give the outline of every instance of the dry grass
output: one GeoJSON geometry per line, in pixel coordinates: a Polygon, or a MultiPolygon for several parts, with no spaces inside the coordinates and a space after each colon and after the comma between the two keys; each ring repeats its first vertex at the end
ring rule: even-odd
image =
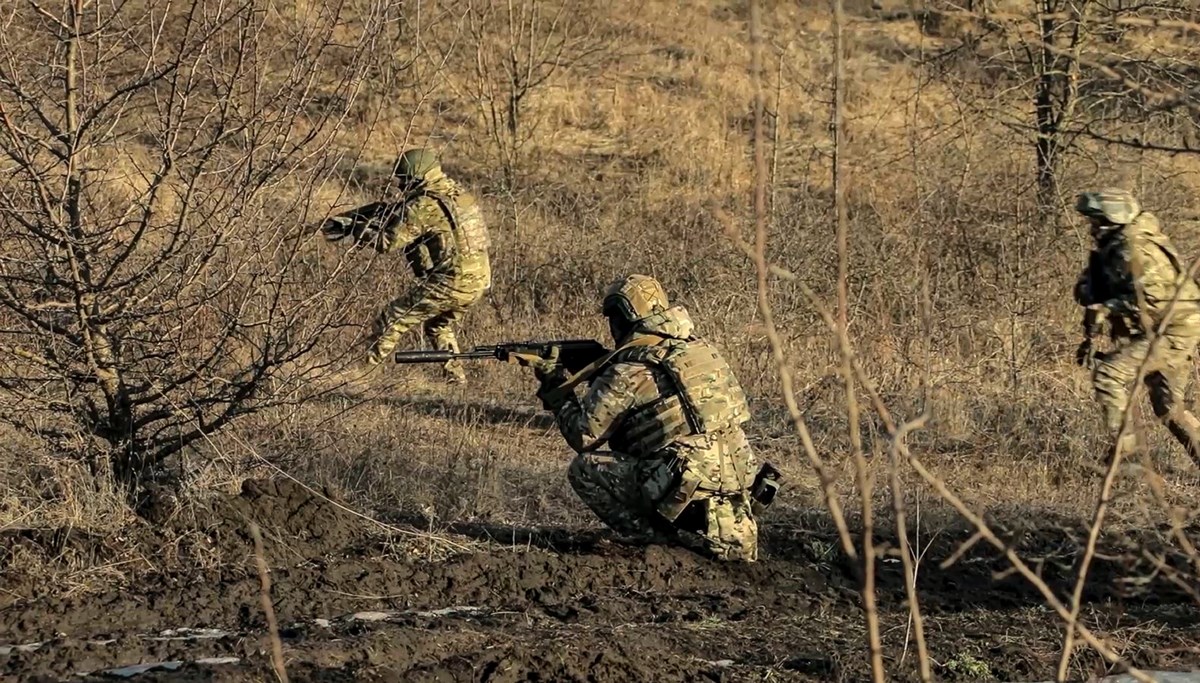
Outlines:
{"type": "MultiPolygon", "coordinates": [[[[466,317],[463,346],[512,339],[606,335],[596,301],[604,284],[627,271],[653,273],[725,351],[753,401],[752,437],[761,454],[782,466],[793,483],[782,508],[820,508],[817,480],[793,439],[770,344],[756,309],[754,264],[725,237],[714,211],[723,210],[744,240],[753,242],[752,97],[744,2],[619,2],[576,6],[587,43],[606,48],[575,64],[568,58],[522,101],[523,141],[518,151],[493,127],[477,94],[504,91],[503,73],[478,73],[478,54],[453,3],[426,3],[405,29],[422,38],[391,43],[397,73],[374,73],[357,111],[338,132],[336,146],[346,152],[335,176],[316,186],[309,219],[374,197],[393,155],[407,145],[431,145],[443,153],[448,171],[479,191],[491,220],[496,281],[489,298],[466,317]],[[506,181],[498,165],[509,159],[515,174],[506,181]]],[[[917,60],[956,45],[963,29],[948,21],[924,32],[916,20],[877,21],[863,3],[847,3],[845,183],[850,231],[846,318],[858,363],[892,413],[909,418],[927,410],[931,421],[906,441],[927,473],[983,518],[1049,515],[1088,518],[1107,446],[1085,372],[1071,364],[1079,321],[1069,293],[1088,246],[1083,226],[1046,227],[1034,213],[1032,147],[1007,121],[1031,116],[1018,91],[971,92],[959,88],[971,63],[922,69],[917,60]]],[[[387,520],[422,520],[433,526],[469,519],[517,526],[594,524],[565,483],[566,446],[537,410],[533,380],[518,368],[482,362],[472,367],[469,389],[437,386],[435,368],[394,367],[347,392],[244,419],[184,454],[195,491],[226,490],[274,465],[307,482],[330,486],[360,510],[387,520]]],[[[790,270],[822,301],[835,301],[837,277],[830,132],[831,17],[823,7],[794,3],[763,3],[767,160],[771,169],[769,261],[790,270]]],[[[846,504],[857,487],[836,346],[799,285],[777,277],[769,282],[771,303],[801,412],[846,504]]],[[[13,438],[0,456],[0,528],[61,525],[111,531],[129,520],[115,493],[98,488],[81,468],[13,438]]],[[[1200,253],[1189,199],[1200,187],[1194,156],[1148,154],[1082,140],[1063,170],[1062,191],[1130,180],[1191,257],[1200,253]]],[[[352,259],[313,240],[304,255],[319,280],[343,268],[333,294],[350,301],[345,322],[368,325],[378,305],[410,284],[399,259],[352,259]]],[[[1200,498],[1199,478],[1164,430],[1153,428],[1149,453],[1130,457],[1165,474],[1165,505],[1194,510],[1200,498]]],[[[1117,481],[1108,517],[1113,527],[1157,525],[1165,516],[1150,479],[1131,475],[1117,481]]],[[[909,474],[894,483],[926,538],[948,524],[950,512],[909,474]]],[[[883,420],[863,415],[864,453],[891,453],[883,420]]],[[[1132,41],[1141,56],[1185,49],[1157,33],[1132,41]]],[[[875,485],[872,506],[881,526],[894,514],[888,486],[875,485]]],[[[888,483],[888,457],[867,458],[863,475],[888,483]]],[[[504,50],[506,36],[495,32],[479,50],[504,50]]],[[[272,21],[302,22],[307,3],[272,21]]],[[[344,349],[329,347],[315,355],[334,358],[344,349]]]]}

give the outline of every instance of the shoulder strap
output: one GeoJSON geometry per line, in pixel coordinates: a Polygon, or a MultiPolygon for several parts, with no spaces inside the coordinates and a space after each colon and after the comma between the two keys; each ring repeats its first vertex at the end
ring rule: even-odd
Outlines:
{"type": "Polygon", "coordinates": [[[451,228],[451,230],[457,232],[458,228],[458,222],[453,210],[450,206],[452,202],[442,195],[434,191],[426,189],[421,191],[421,196],[425,196],[434,200],[437,204],[446,218],[451,228]]]}

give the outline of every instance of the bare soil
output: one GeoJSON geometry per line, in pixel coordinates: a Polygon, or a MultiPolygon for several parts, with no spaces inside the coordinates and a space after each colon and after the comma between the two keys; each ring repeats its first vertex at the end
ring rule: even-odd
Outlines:
{"type": "MultiPolygon", "coordinates": [[[[415,556],[413,538],[382,534],[376,526],[291,483],[251,480],[237,496],[216,499],[156,527],[121,538],[96,538],[64,532],[10,531],[0,546],[0,679],[34,681],[113,680],[106,671],[139,664],[168,663],[133,676],[137,681],[274,681],[248,522],[253,519],[263,530],[288,679],[292,681],[714,681],[853,681],[870,679],[857,579],[835,553],[836,536],[782,513],[767,520],[762,560],[752,565],[721,565],[672,548],[624,546],[601,532],[555,529],[505,530],[467,524],[456,530],[469,550],[438,559],[415,556]],[[79,567],[124,566],[123,580],[83,579],[65,570],[51,580],[27,571],[31,558],[79,567]]],[[[1020,577],[995,574],[1007,565],[995,552],[979,546],[945,570],[937,566],[967,534],[937,541],[920,566],[919,583],[929,645],[938,679],[1022,681],[1052,679],[1062,631],[1039,595],[1020,577]]],[[[1145,575],[1146,568],[1100,558],[1086,594],[1085,621],[1134,664],[1163,670],[1200,666],[1200,612],[1187,590],[1161,577],[1130,589],[1122,577],[1145,575]]],[[[887,556],[877,564],[885,659],[891,671],[916,679],[915,645],[908,627],[900,562],[887,556]]],[[[1078,527],[1042,519],[1043,526],[1010,533],[1025,557],[1044,558],[1038,568],[1057,593],[1068,595],[1078,527]]],[[[1079,672],[1107,671],[1099,657],[1084,647],[1074,662],[1079,672]]],[[[1130,539],[1105,540],[1114,555],[1130,539]]]]}

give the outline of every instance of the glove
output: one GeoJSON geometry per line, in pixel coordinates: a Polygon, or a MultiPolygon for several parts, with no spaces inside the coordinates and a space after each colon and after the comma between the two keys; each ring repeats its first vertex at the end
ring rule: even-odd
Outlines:
{"type": "Polygon", "coordinates": [[[544,358],[533,358],[523,355],[517,356],[518,363],[522,366],[532,368],[536,377],[539,381],[544,383],[547,378],[556,372],[558,368],[559,348],[555,346],[551,348],[548,356],[544,358]]]}
{"type": "Polygon", "coordinates": [[[1131,303],[1124,299],[1113,298],[1106,301],[1100,304],[1095,304],[1089,307],[1112,316],[1136,316],[1137,312],[1136,305],[1131,303]]]}
{"type": "Polygon", "coordinates": [[[351,233],[352,222],[342,217],[332,217],[325,220],[321,225],[320,230],[324,238],[328,241],[336,243],[351,233]]]}
{"type": "Polygon", "coordinates": [[[540,377],[540,384],[537,394],[545,410],[556,413],[566,401],[566,393],[557,390],[567,378],[567,372],[559,367],[540,377]]]}
{"type": "Polygon", "coordinates": [[[1093,345],[1091,338],[1085,338],[1077,348],[1075,354],[1075,361],[1077,365],[1085,367],[1091,367],[1092,363],[1091,361],[1092,357],[1093,345]]]}
{"type": "Polygon", "coordinates": [[[1073,292],[1075,301],[1081,305],[1087,306],[1092,298],[1092,294],[1088,279],[1082,276],[1076,283],[1073,292]]]}

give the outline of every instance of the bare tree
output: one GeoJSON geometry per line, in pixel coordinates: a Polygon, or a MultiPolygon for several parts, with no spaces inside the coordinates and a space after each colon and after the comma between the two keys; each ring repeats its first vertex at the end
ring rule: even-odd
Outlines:
{"type": "Polygon", "coordinates": [[[1037,200],[1043,212],[1055,213],[1062,205],[1061,179],[1067,156],[1086,153],[1081,141],[1175,153],[1194,152],[1200,99],[1200,70],[1194,68],[1196,53],[1191,41],[1153,40],[1153,32],[1188,32],[1185,3],[1170,1],[1150,3],[1103,3],[1096,0],[1029,0],[1024,13],[981,12],[969,3],[931,1],[932,16],[961,18],[961,38],[933,58],[951,79],[957,80],[966,100],[977,113],[999,121],[1031,142],[1035,157],[1037,200]],[[1014,111],[1008,104],[1013,92],[1024,92],[1031,106],[1027,113],[1014,111]]]}
{"type": "Polygon", "coordinates": [[[467,25],[475,51],[474,78],[469,87],[469,95],[475,102],[497,154],[508,187],[513,187],[518,162],[536,130],[536,122],[527,114],[530,96],[561,71],[597,62],[613,55],[616,49],[613,41],[597,34],[595,22],[589,24],[585,10],[587,4],[572,0],[550,3],[543,0],[473,0],[467,13],[467,25]]]}
{"type": "Polygon", "coordinates": [[[162,476],[166,459],[238,418],[297,397],[315,368],[303,362],[320,343],[338,332],[342,302],[332,301],[299,257],[305,225],[315,219],[311,196],[335,166],[331,144],[338,123],[350,110],[371,58],[386,2],[356,8],[360,18],[347,41],[344,0],[281,15],[257,0],[206,2],[60,0],[55,7],[25,0],[4,7],[0,39],[0,233],[7,247],[0,263],[0,307],[4,318],[0,346],[0,385],[10,400],[0,419],[49,441],[58,452],[86,458],[98,475],[113,476],[133,497],[162,476]],[[336,62],[342,81],[322,84],[316,74],[336,62]]]}

